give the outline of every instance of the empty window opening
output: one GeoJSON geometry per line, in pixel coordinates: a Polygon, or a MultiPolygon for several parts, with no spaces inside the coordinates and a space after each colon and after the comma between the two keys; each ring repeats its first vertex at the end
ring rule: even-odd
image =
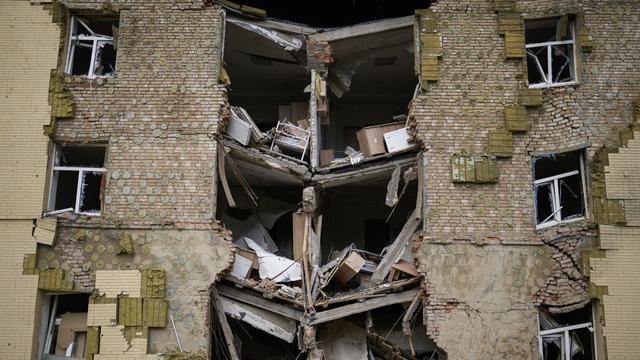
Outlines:
{"type": "Polygon", "coordinates": [[[116,61],[118,25],[118,18],[106,18],[84,17],[73,15],[71,17],[68,42],[68,49],[65,73],[73,75],[85,75],[90,78],[111,76],[115,73],[116,67],[116,61]]]}
{"type": "Polygon", "coordinates": [[[538,229],[563,222],[581,219],[585,217],[584,168],[581,151],[563,153],[540,157],[534,160],[534,197],[536,204],[536,221],[538,229]]]}
{"type": "Polygon", "coordinates": [[[275,1],[255,0],[238,0],[237,3],[266,10],[267,17],[291,21],[317,27],[337,27],[394,17],[413,15],[415,9],[426,8],[430,6],[431,1],[425,0],[412,0],[397,2],[381,0],[351,1],[332,0],[328,1],[316,0],[302,2],[291,0],[275,1]]]}
{"type": "Polygon", "coordinates": [[[106,171],[104,167],[105,161],[106,147],[97,145],[92,146],[56,145],[54,149],[53,171],[51,179],[51,189],[48,210],[50,215],[61,212],[73,212],[85,215],[100,215],[104,175],[106,171]]]}
{"type": "Polygon", "coordinates": [[[539,314],[539,320],[540,330],[539,341],[540,351],[543,360],[594,360],[596,354],[594,335],[595,335],[591,305],[588,305],[580,309],[564,314],[551,314],[544,309],[540,309],[539,314]]]}
{"type": "Polygon", "coordinates": [[[42,323],[42,327],[41,334],[44,335],[41,347],[44,360],[62,359],[66,358],[81,359],[85,358],[85,351],[87,336],[87,315],[89,298],[89,294],[70,294],[68,295],[53,295],[45,297],[44,308],[44,317],[47,321],[42,323]]]}
{"type": "Polygon", "coordinates": [[[565,16],[547,19],[525,21],[525,34],[528,78],[529,88],[540,88],[575,84],[576,80],[575,49],[575,32],[573,18],[565,16]]]}

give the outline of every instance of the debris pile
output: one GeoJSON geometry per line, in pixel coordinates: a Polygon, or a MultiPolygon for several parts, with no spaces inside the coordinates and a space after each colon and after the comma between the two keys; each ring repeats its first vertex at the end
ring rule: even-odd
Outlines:
{"type": "Polygon", "coordinates": [[[412,329],[421,304],[420,275],[411,254],[412,240],[418,233],[421,221],[414,211],[393,243],[383,249],[380,254],[358,249],[353,243],[339,251],[332,251],[322,266],[312,244],[317,241],[318,224],[314,227],[311,220],[314,206],[307,206],[308,213],[303,208],[290,210],[293,218],[293,239],[291,244],[284,244],[278,239],[272,238],[267,228],[276,221],[261,220],[263,216],[251,215],[242,220],[226,216],[224,222],[232,231],[236,248],[234,265],[212,292],[213,301],[219,308],[213,331],[221,337],[216,341],[228,348],[229,353],[242,351],[237,342],[225,340],[224,328],[235,326],[239,322],[292,345],[297,337],[299,351],[309,353],[309,359],[321,352],[327,360],[334,354],[351,351],[362,352],[362,359],[418,359],[417,354],[430,354],[424,338],[414,335],[412,329]],[[361,334],[359,343],[347,342],[322,335],[322,339],[315,339],[317,329],[332,328],[354,328],[361,334]],[[390,312],[397,314],[399,320],[391,323],[381,315],[390,312]],[[366,314],[369,327],[362,320],[366,314]]]}

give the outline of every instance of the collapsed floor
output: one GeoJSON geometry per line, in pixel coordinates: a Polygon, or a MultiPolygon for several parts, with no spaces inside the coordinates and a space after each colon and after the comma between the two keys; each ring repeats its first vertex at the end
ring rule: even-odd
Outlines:
{"type": "Polygon", "coordinates": [[[329,359],[342,352],[359,355],[362,359],[375,358],[438,358],[435,345],[427,341],[420,313],[420,279],[411,254],[411,240],[420,230],[421,220],[415,209],[419,198],[417,173],[418,159],[413,153],[389,161],[368,163],[336,172],[312,174],[307,167],[293,161],[241,147],[227,140],[222,147],[220,193],[226,194],[225,201],[219,204],[218,215],[232,232],[236,251],[234,264],[229,274],[212,289],[213,319],[213,347],[221,358],[265,358],[265,354],[293,359],[303,351],[311,358],[319,358],[321,352],[329,359]],[[350,341],[339,340],[334,329],[348,329],[350,341]],[[405,312],[399,304],[412,303],[405,312]],[[404,317],[403,322],[394,321],[404,317]]]}

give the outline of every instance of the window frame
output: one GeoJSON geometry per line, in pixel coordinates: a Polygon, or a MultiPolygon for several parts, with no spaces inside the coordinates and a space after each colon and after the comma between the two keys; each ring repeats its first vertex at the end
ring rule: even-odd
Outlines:
{"type": "Polygon", "coordinates": [[[535,177],[533,182],[534,204],[535,209],[534,218],[537,230],[546,228],[560,224],[565,224],[586,219],[588,212],[588,207],[585,179],[586,181],[585,172],[584,159],[583,152],[580,152],[579,157],[580,162],[579,166],[579,170],[574,170],[536,180],[535,177]],[[562,220],[562,208],[560,201],[559,180],[575,175],[580,175],[582,191],[582,197],[584,212],[582,216],[577,217],[565,220],[562,220]],[[538,205],[535,201],[535,194],[538,187],[549,185],[551,185],[552,201],[552,213],[545,221],[538,223],[537,213],[538,211],[538,205]]]}
{"type": "MultiPolygon", "coordinates": [[[[541,358],[544,358],[544,343],[543,339],[546,337],[558,337],[558,334],[562,339],[562,350],[564,351],[562,354],[562,360],[571,360],[571,340],[570,331],[582,329],[586,328],[590,331],[594,348],[595,350],[596,343],[595,328],[592,321],[579,324],[566,326],[545,330],[539,330],[538,334],[539,344],[539,350],[541,358]]],[[[596,359],[597,355],[595,355],[596,359]]]]}
{"type": "Polygon", "coordinates": [[[109,36],[97,34],[77,15],[71,15],[68,37],[67,52],[65,67],[65,74],[72,75],[74,60],[74,56],[77,43],[84,41],[92,41],[92,47],[91,56],[90,60],[88,74],[79,74],[76,76],[85,76],[88,78],[106,78],[111,76],[116,73],[116,69],[111,73],[104,75],[95,75],[95,63],[97,51],[100,43],[104,43],[114,45],[114,40],[113,36],[109,36]],[[88,30],[92,35],[89,36],[74,34],[77,30],[79,25],[88,30]]]}
{"type": "MultiPolygon", "coordinates": [[[[54,143],[53,152],[53,158],[50,176],[51,181],[50,181],[47,205],[47,211],[44,215],[54,215],[66,212],[65,209],[55,209],[55,201],[57,194],[57,189],[56,189],[58,182],[57,176],[59,172],[65,171],[78,173],[74,206],[72,212],[76,214],[88,216],[101,216],[102,212],[102,202],[101,204],[101,208],[96,212],[81,211],[82,188],[85,173],[93,173],[98,172],[102,174],[102,176],[106,176],[107,168],[103,166],[99,167],[67,166],[63,166],[57,165],[59,161],[59,149],[60,145],[54,143]]],[[[76,146],[105,147],[105,153],[104,164],[107,160],[107,146],[100,144],[92,144],[88,145],[78,145],[76,146]]],[[[99,196],[102,192],[101,188],[99,196]]],[[[76,145],[68,145],[72,146],[76,145]]]]}
{"type": "MultiPolygon", "coordinates": [[[[538,66],[538,70],[544,78],[545,82],[531,85],[527,76],[527,86],[531,89],[542,89],[555,87],[570,86],[578,84],[577,77],[578,77],[577,54],[576,47],[575,20],[570,20],[569,24],[571,32],[571,40],[565,40],[541,42],[528,44],[525,39],[525,60],[528,64],[528,59],[530,55],[529,49],[546,47],[547,53],[547,73],[543,74],[542,68],[536,56],[532,55],[535,59],[538,66]],[[574,76],[572,81],[558,82],[553,82],[553,73],[552,62],[553,58],[552,53],[553,46],[562,45],[569,45],[569,43],[572,47],[573,56],[571,60],[573,68],[573,72],[574,76]],[[548,81],[550,78],[551,82],[548,81]]],[[[540,19],[531,19],[527,21],[535,21],[540,19]]],[[[526,24],[525,26],[525,35],[526,33],[526,24]]]]}

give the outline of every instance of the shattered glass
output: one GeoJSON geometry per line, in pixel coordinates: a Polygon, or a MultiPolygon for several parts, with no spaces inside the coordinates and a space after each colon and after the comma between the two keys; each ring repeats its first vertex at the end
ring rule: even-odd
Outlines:
{"type": "Polygon", "coordinates": [[[561,212],[561,219],[566,220],[583,216],[584,212],[584,206],[581,176],[580,173],[572,176],[566,177],[558,180],[558,184],[560,199],[560,203],[562,207],[561,212]]]}
{"type": "Polygon", "coordinates": [[[103,173],[101,172],[83,172],[80,197],[80,212],[85,213],[100,213],[100,203],[101,205],[100,197],[103,173]]]}
{"type": "Polygon", "coordinates": [[[548,183],[542,185],[536,186],[535,190],[536,210],[536,215],[537,223],[540,224],[552,218],[553,211],[553,198],[552,183],[548,183]]]}

